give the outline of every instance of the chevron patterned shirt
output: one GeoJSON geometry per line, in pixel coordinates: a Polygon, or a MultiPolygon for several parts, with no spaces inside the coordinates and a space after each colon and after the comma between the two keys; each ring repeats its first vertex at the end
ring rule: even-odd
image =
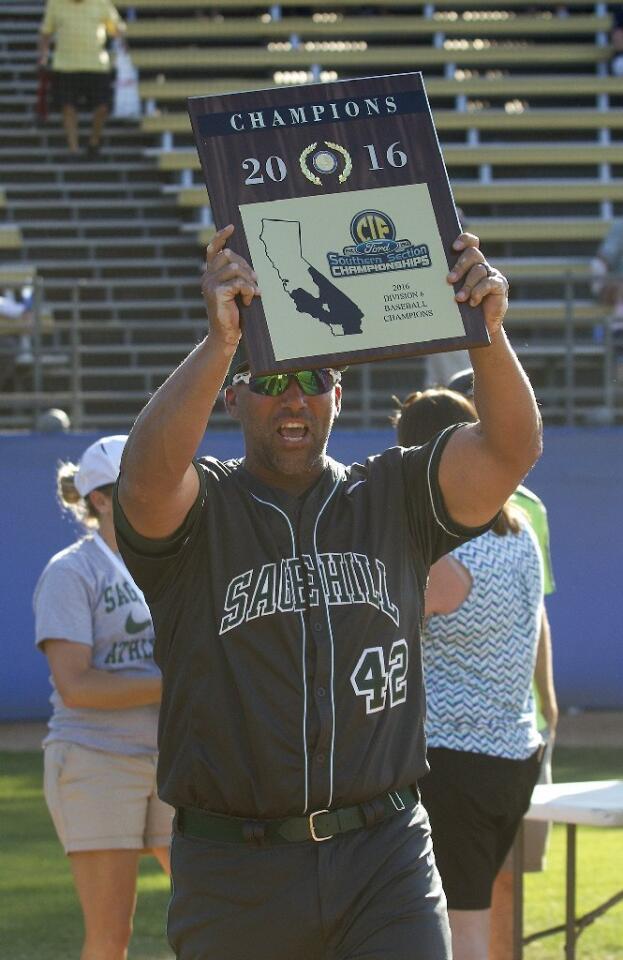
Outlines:
{"type": "Polygon", "coordinates": [[[472,579],[472,589],[461,606],[450,614],[430,616],[423,634],[423,656],[427,705],[426,735],[429,746],[523,760],[536,750],[541,741],[536,727],[531,682],[533,676],[539,632],[543,589],[542,561],[534,535],[527,525],[519,533],[502,536],[488,532],[454,550],[451,555],[467,569],[472,579]]]}

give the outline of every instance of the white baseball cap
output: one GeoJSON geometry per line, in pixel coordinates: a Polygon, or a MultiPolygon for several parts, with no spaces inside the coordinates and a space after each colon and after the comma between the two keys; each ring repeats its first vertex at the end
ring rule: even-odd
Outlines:
{"type": "Polygon", "coordinates": [[[121,458],[124,446],[127,440],[127,435],[116,435],[102,438],[91,445],[87,448],[80,459],[77,472],[74,477],[74,484],[79,494],[84,497],[97,488],[109,484],[115,483],[119,475],[121,458]]]}

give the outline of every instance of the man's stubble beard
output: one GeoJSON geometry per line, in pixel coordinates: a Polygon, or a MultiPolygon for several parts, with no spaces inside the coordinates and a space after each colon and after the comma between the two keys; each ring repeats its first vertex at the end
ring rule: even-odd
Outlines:
{"type": "Polygon", "coordinates": [[[273,436],[263,437],[257,446],[255,458],[265,468],[273,472],[289,476],[306,475],[323,469],[326,461],[326,448],[334,420],[333,417],[327,427],[323,428],[321,438],[314,437],[314,442],[312,446],[306,449],[288,451],[277,449],[273,436]]]}
{"type": "Polygon", "coordinates": [[[307,449],[288,451],[281,451],[268,444],[262,449],[264,465],[273,472],[291,476],[310,474],[324,466],[325,459],[326,441],[320,450],[316,447],[307,449]]]}

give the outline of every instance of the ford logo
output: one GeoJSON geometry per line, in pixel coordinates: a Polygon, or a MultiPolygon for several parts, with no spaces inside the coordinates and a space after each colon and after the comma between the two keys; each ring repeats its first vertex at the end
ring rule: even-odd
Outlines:
{"type": "Polygon", "coordinates": [[[357,244],[355,250],[360,254],[384,254],[394,251],[398,245],[396,241],[388,239],[380,239],[378,240],[372,240],[360,243],[357,244]]]}

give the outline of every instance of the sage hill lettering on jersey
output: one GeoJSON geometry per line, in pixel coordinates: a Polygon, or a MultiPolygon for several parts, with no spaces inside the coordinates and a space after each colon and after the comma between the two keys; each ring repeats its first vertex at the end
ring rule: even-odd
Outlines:
{"type": "Polygon", "coordinates": [[[337,553],[318,554],[318,569],[309,554],[283,559],[278,563],[267,563],[258,568],[252,568],[234,577],[228,584],[220,628],[221,635],[248,621],[278,613],[299,612],[326,602],[330,606],[356,604],[367,604],[383,612],[398,626],[399,622],[399,610],[389,597],[385,566],[382,561],[355,552],[337,553]]]}

